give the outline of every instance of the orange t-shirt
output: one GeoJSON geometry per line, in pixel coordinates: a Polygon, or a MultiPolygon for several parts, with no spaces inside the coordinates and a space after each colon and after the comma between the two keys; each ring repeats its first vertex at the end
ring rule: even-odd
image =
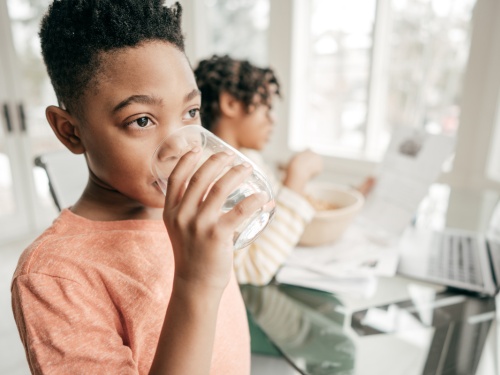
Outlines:
{"type": "MultiPolygon", "coordinates": [[[[12,302],[14,314],[32,374],[147,374],[152,363],[172,288],[174,265],[172,249],[163,221],[135,220],[107,222],[90,221],[65,209],[51,226],[22,254],[12,282],[12,302]]],[[[250,374],[250,341],[245,309],[238,285],[233,275],[220,303],[211,369],[211,374],[250,374]]]]}

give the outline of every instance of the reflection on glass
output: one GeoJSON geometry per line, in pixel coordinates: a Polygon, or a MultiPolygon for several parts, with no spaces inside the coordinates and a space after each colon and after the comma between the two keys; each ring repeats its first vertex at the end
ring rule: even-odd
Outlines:
{"type": "MultiPolygon", "coordinates": [[[[389,334],[396,339],[400,349],[396,345],[393,349],[385,348],[393,355],[399,350],[406,357],[404,361],[395,361],[392,366],[393,372],[384,372],[388,374],[432,374],[439,373],[444,375],[465,374],[475,374],[477,369],[486,340],[494,315],[495,306],[493,298],[481,298],[449,293],[440,293],[435,295],[430,291],[410,284],[409,293],[412,299],[386,305],[373,307],[354,313],[352,319],[352,327],[360,338],[356,344],[362,344],[366,337],[374,336],[382,334],[389,334]],[[402,372],[405,365],[412,362],[417,371],[407,369],[402,372]],[[404,350],[403,345],[411,345],[411,350],[404,350]],[[396,372],[397,365],[401,366],[396,372]]],[[[359,345],[361,354],[368,354],[362,352],[363,346],[359,345]]],[[[383,351],[378,358],[382,359],[383,351]]],[[[386,340],[386,345],[390,342],[386,340]]]]}
{"type": "MultiPolygon", "coordinates": [[[[283,354],[301,373],[311,375],[342,374],[371,375],[375,374],[394,375],[411,375],[434,374],[450,375],[463,374],[476,374],[487,340],[495,313],[495,302],[493,298],[466,295],[449,292],[438,292],[426,285],[410,283],[406,284],[406,297],[398,294],[390,303],[379,303],[390,295],[380,299],[382,294],[392,293],[401,280],[392,277],[385,285],[385,289],[377,291],[378,296],[357,301],[347,299],[344,305],[338,300],[342,297],[314,290],[286,285],[271,284],[263,287],[241,286],[243,298],[251,316],[283,354]]],[[[491,365],[491,361],[487,361],[487,366],[491,365]]]]}
{"type": "Polygon", "coordinates": [[[308,374],[353,374],[355,349],[351,339],[342,331],[342,322],[330,319],[319,313],[309,305],[291,296],[298,297],[295,295],[286,293],[287,289],[272,285],[262,288],[245,285],[242,289],[242,294],[247,308],[255,321],[272,340],[282,353],[292,361],[296,367],[308,374]]]}
{"type": "Polygon", "coordinates": [[[270,5],[268,0],[205,0],[205,4],[207,12],[204,16],[206,20],[209,48],[210,54],[230,54],[233,58],[244,59],[248,59],[255,64],[263,66],[267,65],[267,31],[269,23],[269,11],[270,5]]]}

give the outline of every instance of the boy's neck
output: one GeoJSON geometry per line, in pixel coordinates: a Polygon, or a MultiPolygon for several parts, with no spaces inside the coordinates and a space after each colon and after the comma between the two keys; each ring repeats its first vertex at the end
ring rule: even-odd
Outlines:
{"type": "Polygon", "coordinates": [[[161,220],[163,209],[147,207],[122,195],[118,192],[100,186],[90,179],[81,197],[70,209],[74,213],[87,219],[95,221],[110,221],[133,220],[161,220]]]}

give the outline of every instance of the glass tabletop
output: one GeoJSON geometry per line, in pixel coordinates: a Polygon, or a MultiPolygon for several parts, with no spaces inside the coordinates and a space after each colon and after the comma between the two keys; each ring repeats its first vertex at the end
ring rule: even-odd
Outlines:
{"type": "Polygon", "coordinates": [[[262,287],[243,285],[241,290],[249,315],[250,323],[261,329],[275,347],[300,373],[309,375],[342,374],[370,375],[381,374],[387,375],[456,374],[496,374],[496,354],[490,356],[486,365],[480,362],[486,345],[495,346],[492,351],[496,353],[495,335],[491,326],[496,326],[494,298],[463,294],[441,287],[397,276],[393,278],[379,278],[375,292],[368,296],[335,295],[320,291],[295,286],[272,284],[262,287]]]}

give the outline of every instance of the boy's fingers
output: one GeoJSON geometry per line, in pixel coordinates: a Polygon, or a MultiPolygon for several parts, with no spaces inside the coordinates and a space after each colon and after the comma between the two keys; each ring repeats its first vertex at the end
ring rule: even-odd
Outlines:
{"type": "Polygon", "coordinates": [[[185,192],[187,183],[188,183],[191,177],[196,171],[196,166],[201,156],[201,148],[196,147],[182,156],[177,163],[167,180],[166,187],[166,203],[172,206],[176,205],[182,198],[185,192]]]}
{"type": "Polygon", "coordinates": [[[263,207],[269,200],[269,196],[265,193],[258,193],[250,196],[244,199],[240,202],[230,211],[223,215],[219,223],[228,230],[234,231],[235,229],[256,211],[263,207]]]}
{"type": "Polygon", "coordinates": [[[222,152],[213,155],[203,163],[203,165],[191,176],[184,195],[182,205],[185,207],[190,207],[194,208],[198,207],[203,200],[208,191],[210,191],[216,183],[217,179],[226,169],[230,168],[230,164],[234,159],[235,155],[222,152]]]}
{"type": "Polygon", "coordinates": [[[206,193],[206,196],[199,214],[206,215],[206,220],[215,217],[212,215],[219,215],[222,207],[227,198],[251,173],[253,169],[250,164],[244,163],[233,167],[218,179],[210,188],[206,193]]]}

